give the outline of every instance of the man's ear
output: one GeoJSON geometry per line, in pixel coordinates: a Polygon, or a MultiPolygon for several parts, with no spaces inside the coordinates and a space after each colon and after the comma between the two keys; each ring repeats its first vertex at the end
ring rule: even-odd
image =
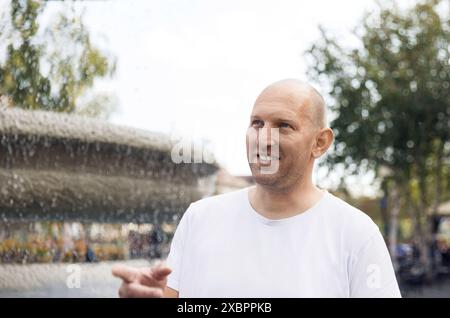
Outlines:
{"type": "Polygon", "coordinates": [[[317,134],[316,135],[316,142],[312,152],[312,154],[314,158],[318,158],[324,154],[328,149],[331,145],[334,139],[334,135],[332,130],[329,128],[324,128],[320,130],[319,130],[317,134]]]}

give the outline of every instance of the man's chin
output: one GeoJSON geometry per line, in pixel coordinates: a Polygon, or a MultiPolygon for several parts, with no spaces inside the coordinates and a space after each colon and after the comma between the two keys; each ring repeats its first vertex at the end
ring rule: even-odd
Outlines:
{"type": "Polygon", "coordinates": [[[260,185],[271,186],[277,185],[280,181],[277,173],[267,174],[269,173],[262,173],[259,169],[255,168],[251,168],[253,179],[256,183],[260,185]]]}

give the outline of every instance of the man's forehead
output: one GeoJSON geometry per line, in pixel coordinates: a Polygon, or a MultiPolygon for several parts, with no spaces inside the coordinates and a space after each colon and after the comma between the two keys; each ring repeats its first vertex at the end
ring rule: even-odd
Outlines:
{"type": "Polygon", "coordinates": [[[264,113],[274,115],[279,115],[284,113],[287,115],[294,116],[300,119],[306,118],[322,126],[325,125],[325,107],[321,95],[310,85],[301,81],[293,79],[287,79],[272,84],[265,88],[256,100],[253,108],[252,115],[259,113],[264,113]]]}
{"type": "Polygon", "coordinates": [[[252,116],[256,115],[263,116],[275,116],[280,117],[285,116],[294,117],[301,118],[299,117],[309,116],[308,107],[308,101],[307,96],[302,97],[289,95],[288,94],[282,95],[275,94],[269,95],[267,95],[259,97],[256,101],[253,108],[252,116]]]}
{"type": "Polygon", "coordinates": [[[262,101],[255,104],[253,108],[252,116],[260,116],[281,117],[299,117],[303,113],[298,105],[289,104],[281,102],[266,102],[262,101]]]}

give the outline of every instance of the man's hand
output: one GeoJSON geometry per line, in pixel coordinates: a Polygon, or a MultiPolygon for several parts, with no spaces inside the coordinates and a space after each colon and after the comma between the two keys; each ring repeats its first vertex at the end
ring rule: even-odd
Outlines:
{"type": "Polygon", "coordinates": [[[112,269],[112,274],[117,277],[123,280],[122,284],[119,290],[119,296],[122,298],[154,298],[163,297],[167,282],[167,276],[171,273],[171,269],[161,263],[151,268],[137,268],[121,265],[115,265],[112,269]]]}

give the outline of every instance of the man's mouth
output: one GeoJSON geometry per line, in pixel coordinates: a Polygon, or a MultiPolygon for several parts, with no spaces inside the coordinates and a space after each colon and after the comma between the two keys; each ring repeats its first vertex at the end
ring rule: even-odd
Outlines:
{"type": "Polygon", "coordinates": [[[280,158],[279,156],[269,155],[263,155],[257,154],[258,161],[262,164],[269,164],[273,161],[280,160],[280,158]]]}

